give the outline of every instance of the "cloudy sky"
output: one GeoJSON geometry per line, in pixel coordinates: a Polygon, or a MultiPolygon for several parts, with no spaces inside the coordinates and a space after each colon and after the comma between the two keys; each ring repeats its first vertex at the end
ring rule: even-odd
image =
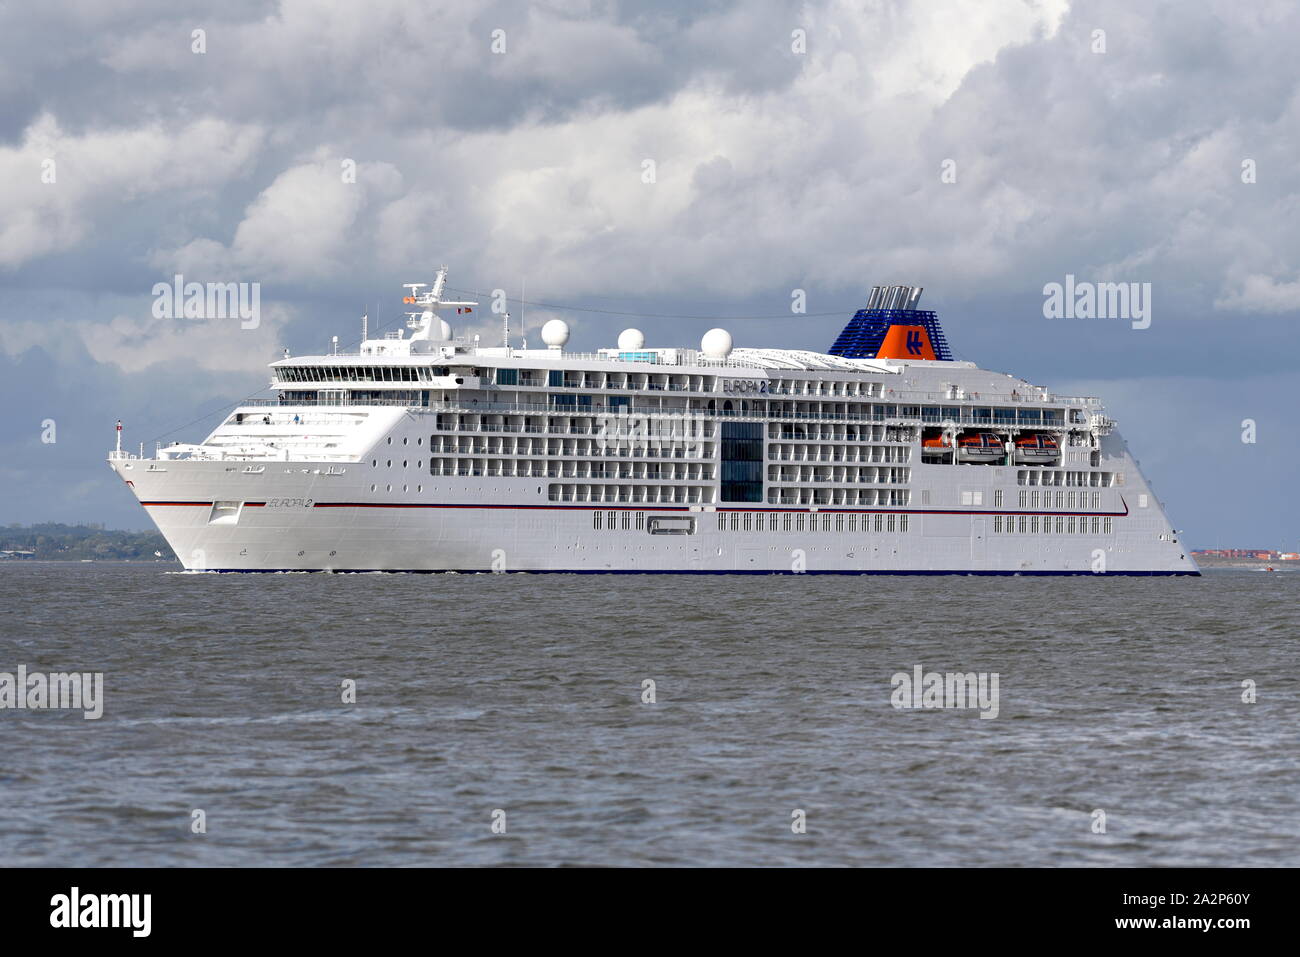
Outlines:
{"type": "MultiPolygon", "coordinates": [[[[607,346],[627,324],[644,329],[651,344],[692,344],[713,324],[731,328],[738,344],[825,349],[874,283],[922,284],[958,355],[1066,392],[1102,395],[1167,508],[1193,545],[1300,546],[1296,437],[1288,422],[1300,390],[1300,192],[1299,12],[1293,3],[1000,0],[961,2],[464,2],[279,0],[66,2],[0,3],[0,471],[6,487],[0,522],[103,521],[111,527],[146,528],[148,519],[103,464],[120,416],[128,443],[202,439],[228,405],[266,386],[266,363],[283,351],[325,352],[332,334],[353,342],[368,308],[373,328],[401,320],[401,282],[426,281],[446,262],[455,289],[508,292],[517,327],[530,334],[556,314],[571,321],[576,348],[607,346]],[[1145,330],[1119,319],[1045,319],[1043,286],[1066,278],[1152,284],[1152,323],[1145,330]],[[179,273],[188,281],[260,283],[261,322],[155,318],[153,287],[179,273]],[[791,314],[792,291],[806,291],[807,313],[791,314]],[[1242,442],[1243,420],[1255,420],[1257,442],[1242,442]]],[[[465,332],[499,335],[491,314],[465,332]]]]}

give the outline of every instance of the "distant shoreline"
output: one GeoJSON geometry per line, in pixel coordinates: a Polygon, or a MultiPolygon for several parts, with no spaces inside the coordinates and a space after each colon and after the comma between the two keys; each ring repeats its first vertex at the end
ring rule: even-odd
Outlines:
{"type": "Polygon", "coordinates": [[[1279,560],[1237,558],[1228,558],[1216,556],[1198,556],[1192,555],[1201,569],[1212,568],[1252,568],[1261,569],[1267,567],[1271,567],[1278,570],[1300,570],[1300,561],[1292,560],[1283,561],[1279,560]]]}
{"type": "Polygon", "coordinates": [[[162,558],[156,559],[84,559],[32,558],[30,559],[0,559],[0,568],[7,566],[58,564],[59,565],[98,564],[180,565],[179,560],[162,558]]]}

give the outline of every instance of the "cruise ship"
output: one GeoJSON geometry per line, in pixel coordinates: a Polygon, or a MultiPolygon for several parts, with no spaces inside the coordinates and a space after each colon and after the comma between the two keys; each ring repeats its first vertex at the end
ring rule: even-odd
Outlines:
{"type": "Polygon", "coordinates": [[[918,309],[921,287],[877,286],[828,351],[736,347],[728,330],[710,329],[695,348],[653,344],[637,329],[624,330],[614,346],[587,353],[568,350],[569,325],[555,318],[542,327],[540,348],[511,346],[508,328],[496,347],[456,335],[449,321],[479,304],[447,299],[445,266],[432,284],[408,283],[406,327],[375,339],[364,334],[356,353],[286,357],[272,363],[271,399],[244,402],[198,444],[173,443],[148,456],[121,451],[121,432],[108,460],[189,570],[794,574],[1015,574],[1195,575],[1200,573],[1098,398],[1066,395],[954,358],[934,312],[918,309]]]}

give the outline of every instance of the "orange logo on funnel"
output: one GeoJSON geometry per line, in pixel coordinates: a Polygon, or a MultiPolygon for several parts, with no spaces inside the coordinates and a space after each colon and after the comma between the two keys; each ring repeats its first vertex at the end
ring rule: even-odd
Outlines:
{"type": "Polygon", "coordinates": [[[875,358],[936,360],[936,355],[932,347],[928,333],[922,325],[891,325],[877,353],[875,358]]]}

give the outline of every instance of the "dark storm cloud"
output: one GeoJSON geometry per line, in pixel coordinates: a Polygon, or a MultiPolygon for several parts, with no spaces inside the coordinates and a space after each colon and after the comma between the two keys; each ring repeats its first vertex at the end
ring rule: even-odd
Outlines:
{"type": "Polygon", "coordinates": [[[334,125],[369,131],[394,128],[502,129],[528,117],[554,123],[582,110],[626,110],[662,99],[702,76],[714,77],[728,92],[767,91],[788,83],[798,71],[793,57],[754,57],[757,49],[779,54],[797,20],[797,5],[785,3],[540,5],[520,0],[472,6],[455,3],[390,2],[322,4],[288,0],[284,2],[116,4],[102,8],[57,3],[0,13],[4,75],[2,133],[11,143],[41,111],[52,112],[71,130],[209,112],[234,121],[273,125],[311,115],[334,125]],[[192,32],[203,29],[206,53],[194,54],[192,32]]]}

